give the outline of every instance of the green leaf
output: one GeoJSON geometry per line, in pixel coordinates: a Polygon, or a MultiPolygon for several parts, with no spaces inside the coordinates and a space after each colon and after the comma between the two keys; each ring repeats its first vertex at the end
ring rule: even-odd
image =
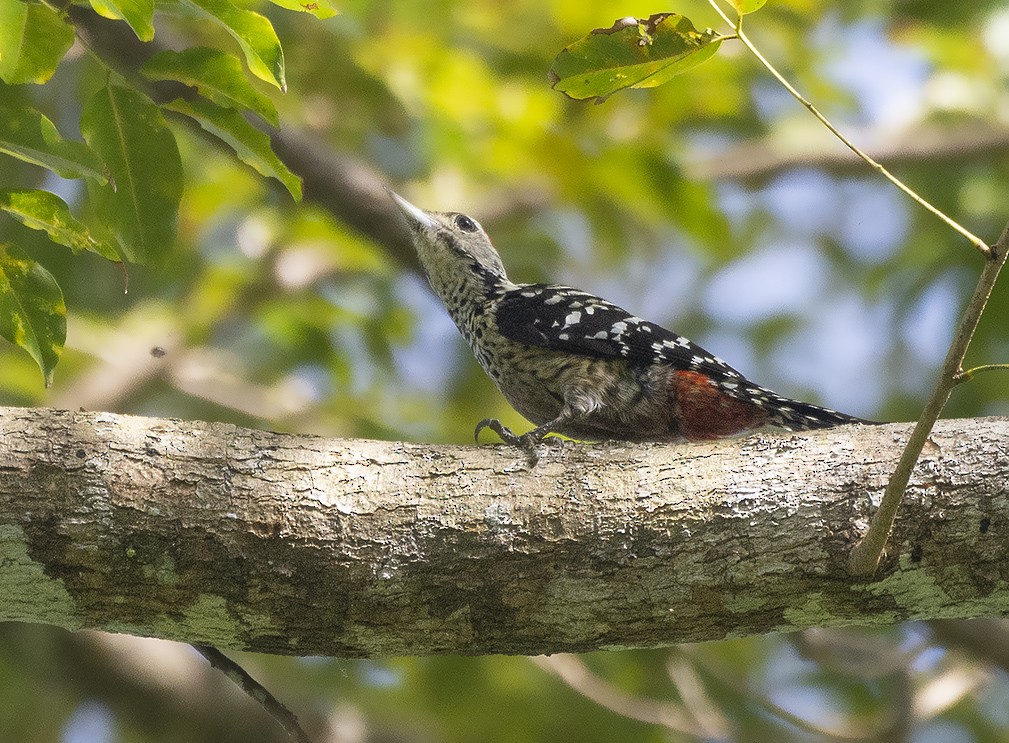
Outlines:
{"type": "Polygon", "coordinates": [[[196,120],[202,128],[216,136],[233,148],[240,159],[264,176],[276,178],[287,188],[296,200],[300,200],[302,195],[302,181],[290,171],[272,150],[269,137],[254,127],[237,111],[221,107],[204,99],[196,98],[191,100],[179,99],[167,104],[166,108],[188,116],[196,120]]]}
{"type": "Polygon", "coordinates": [[[0,245],[0,335],[28,352],[38,364],[44,376],[46,387],[51,386],[55,367],[61,356],[66,337],[66,308],[61,290],[52,275],[39,264],[9,245],[0,245]]]}
{"type": "Polygon", "coordinates": [[[275,4],[286,9],[302,12],[310,13],[320,19],[325,19],[333,16],[338,13],[329,0],[270,0],[275,4]]]}
{"type": "Polygon", "coordinates": [[[260,14],[237,7],[228,0],[186,0],[194,7],[201,9],[221,23],[225,28],[239,43],[244,53],[249,67],[253,74],[286,92],[283,51],[275,31],[269,20],[260,14]]]}
{"type": "Polygon", "coordinates": [[[154,7],[154,0],[90,0],[91,7],[100,15],[107,18],[125,20],[140,40],[145,42],[153,40],[154,35],[153,17],[154,7]]]}
{"type": "Polygon", "coordinates": [[[45,231],[53,242],[69,247],[75,253],[86,251],[94,252],[112,261],[119,262],[120,258],[112,246],[93,237],[86,226],[74,218],[65,202],[53,193],[40,190],[0,190],[0,208],[29,228],[45,231]]]}
{"type": "Polygon", "coordinates": [[[136,91],[116,85],[108,85],[97,92],[86,104],[81,117],[81,131],[85,139],[107,164],[113,180],[109,186],[89,188],[98,214],[119,238],[126,258],[132,262],[158,264],[168,256],[175,240],[178,213],[183,187],[181,159],[174,136],[167,126],[160,109],[136,91]]]}
{"type": "Polygon", "coordinates": [[[740,16],[754,12],[760,9],[765,4],[767,0],[730,0],[740,16]]]}
{"type": "Polygon", "coordinates": [[[48,6],[40,3],[27,3],[20,0],[0,0],[0,79],[9,84],[37,83],[42,84],[48,81],[73,42],[74,34],[72,27],[62,20],[58,14],[48,6]]]}
{"type": "Polygon", "coordinates": [[[198,47],[178,52],[167,50],[157,53],[144,64],[141,71],[149,80],[175,80],[196,88],[204,96],[223,107],[248,109],[275,127],[279,126],[279,118],[273,102],[254,88],[246,76],[238,58],[217,49],[198,47]]]}
{"type": "Polygon", "coordinates": [[[621,89],[655,87],[710,58],[720,45],[722,37],[709,29],[699,33],[685,16],[674,13],[662,13],[643,19],[628,18],[617,20],[611,28],[597,30],[566,48],[556,57],[550,71],[554,88],[574,99],[596,98],[598,103],[621,89]]]}
{"type": "Polygon", "coordinates": [[[53,123],[37,110],[19,106],[0,103],[0,151],[27,162],[47,168],[68,179],[86,177],[101,183],[108,182],[104,167],[98,156],[85,143],[62,139],[53,123]]]}

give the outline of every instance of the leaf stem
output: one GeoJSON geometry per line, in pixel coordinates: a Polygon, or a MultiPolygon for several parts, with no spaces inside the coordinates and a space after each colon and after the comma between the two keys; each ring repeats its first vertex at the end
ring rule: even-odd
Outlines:
{"type": "Polygon", "coordinates": [[[707,0],[723,20],[735,29],[735,35],[788,92],[814,116],[836,137],[855,154],[913,200],[944,222],[948,226],[968,240],[982,255],[989,257],[990,248],[986,243],[923,198],[891,173],[882,165],[859,148],[843,134],[809,101],[767,60],[742,31],[742,15],[734,23],[718,5],[716,0],[707,0]]]}
{"type": "Polygon", "coordinates": [[[932,393],[902,453],[898,463],[888,482],[878,509],[872,519],[865,535],[853,548],[849,558],[849,568],[856,576],[870,576],[875,571],[888,539],[902,497],[919,456],[952,390],[958,383],[963,372],[961,366],[968,347],[997,278],[1009,254],[1009,224],[1007,224],[996,244],[988,249],[986,263],[959,325],[956,335],[948,351],[932,393]]]}

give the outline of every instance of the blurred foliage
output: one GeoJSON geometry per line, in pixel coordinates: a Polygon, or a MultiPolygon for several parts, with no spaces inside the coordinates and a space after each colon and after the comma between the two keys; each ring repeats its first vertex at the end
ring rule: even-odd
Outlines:
{"type": "MultiPolygon", "coordinates": [[[[167,44],[146,74],[179,78],[177,57],[189,51],[194,67],[223,53],[252,65],[251,74],[203,80],[203,119],[249,145],[242,163],[233,149],[175,112],[151,114],[149,102],[109,70],[104,48],[76,43],[46,78],[50,58],[0,60],[0,108],[39,111],[66,142],[113,146],[89,132],[89,111],[122,103],[134,111],[133,124],[172,132],[179,159],[163,146],[137,173],[178,171],[177,222],[164,222],[167,197],[143,196],[155,220],[132,225],[157,258],[127,270],[96,255],[55,249],[45,233],[0,213],[0,242],[46,270],[61,287],[68,315],[66,347],[49,390],[27,352],[0,341],[0,404],[84,408],[210,420],[331,435],[467,443],[475,422],[488,415],[524,427],[483,375],[419,275],[376,233],[349,227],[326,202],[294,202],[261,140],[212,106],[246,107],[306,137],[349,163],[364,189],[390,184],[424,207],[469,211],[487,227],[516,281],[556,280],[590,290],[693,338],[762,384],[866,417],[901,421],[916,417],[980,265],[971,247],[838,153],[840,148],[730,40],[710,60],[656,89],[624,91],[598,106],[572,101],[550,88],[547,72],[559,50],[619,17],[674,11],[728,34],[706,2],[671,8],[597,0],[340,0],[295,14],[267,2],[159,2],[151,45],[167,44]],[[269,20],[283,53],[281,69],[272,41],[245,49],[219,20],[234,8],[269,20]]],[[[661,652],[598,653],[581,660],[616,712],[523,658],[437,658],[352,661],[243,657],[253,671],[316,730],[346,741],[691,740],[648,716],[683,701],[718,740],[827,740],[821,726],[880,740],[1004,740],[1009,734],[1006,674],[912,624],[886,632],[754,638],[661,652]]],[[[828,115],[870,150],[900,142],[893,170],[978,235],[994,240],[1009,216],[1003,195],[1009,174],[1009,13],[1002,2],[898,0],[825,4],[799,0],[773,0],[747,21],[750,38],[828,115]]],[[[0,728],[20,741],[272,740],[259,714],[200,717],[196,699],[243,705],[193,673],[161,687],[123,669],[132,651],[109,649],[90,636],[9,625],[0,639],[0,728]]],[[[41,190],[56,194],[99,243],[113,237],[99,229],[124,216],[96,173],[55,172],[0,152],[0,184],[6,193],[41,190]]],[[[1009,360],[1009,292],[999,286],[967,357],[970,366],[1009,360]]],[[[957,388],[946,414],[1009,414],[1009,382],[994,372],[957,388]]],[[[54,5],[0,0],[0,19],[35,17],[41,30],[62,22],[54,5]]],[[[146,37],[142,2],[120,11],[146,37]]]]}

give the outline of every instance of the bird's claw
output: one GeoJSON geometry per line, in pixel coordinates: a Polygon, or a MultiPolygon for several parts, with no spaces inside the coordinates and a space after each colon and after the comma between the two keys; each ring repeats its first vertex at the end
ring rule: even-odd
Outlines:
{"type": "Polygon", "coordinates": [[[477,425],[474,432],[474,437],[478,442],[479,434],[485,428],[489,428],[497,434],[504,442],[521,450],[526,456],[526,467],[531,470],[539,462],[539,454],[538,449],[539,439],[530,432],[519,436],[514,433],[497,419],[486,418],[480,421],[477,425]]]}
{"type": "Polygon", "coordinates": [[[485,428],[489,428],[493,431],[505,442],[514,446],[520,446],[519,441],[519,437],[497,419],[486,418],[480,421],[477,425],[474,432],[474,438],[477,443],[479,442],[479,434],[485,428]]]}

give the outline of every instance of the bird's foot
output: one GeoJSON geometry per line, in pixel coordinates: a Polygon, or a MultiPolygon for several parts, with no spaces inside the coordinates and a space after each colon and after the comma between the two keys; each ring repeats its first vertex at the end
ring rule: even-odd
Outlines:
{"type": "Polygon", "coordinates": [[[538,446],[543,437],[536,429],[521,435],[517,435],[504,425],[497,419],[486,418],[480,421],[477,425],[474,432],[474,437],[477,441],[482,428],[489,428],[493,431],[506,443],[517,448],[526,455],[526,469],[531,470],[535,467],[539,460],[538,446]]]}

